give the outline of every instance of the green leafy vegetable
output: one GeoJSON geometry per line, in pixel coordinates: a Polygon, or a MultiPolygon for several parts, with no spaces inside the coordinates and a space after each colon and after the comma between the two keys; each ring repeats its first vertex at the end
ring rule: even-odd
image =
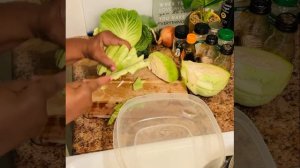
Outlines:
{"type": "Polygon", "coordinates": [[[143,88],[143,85],[144,81],[143,81],[139,78],[137,78],[133,85],[133,90],[135,91],[139,90],[143,88]]]}
{"type": "Polygon", "coordinates": [[[223,1],[224,0],[182,0],[184,8],[187,9],[196,9],[202,6],[204,7],[208,7],[211,8],[211,6],[215,5],[213,4],[218,4],[218,8],[220,8],[220,6],[223,1]]]}
{"type": "Polygon", "coordinates": [[[128,48],[124,45],[120,47],[116,46],[110,46],[106,51],[108,57],[112,59],[115,63],[117,68],[116,67],[116,71],[112,72],[105,67],[101,65],[97,65],[97,73],[98,75],[109,74],[113,80],[119,79],[122,76],[128,73],[133,74],[138,70],[140,69],[148,66],[148,63],[144,61],[144,56],[137,57],[137,53],[135,48],[131,48],[130,52],[129,50],[128,52],[128,48]]]}
{"type": "Polygon", "coordinates": [[[56,62],[56,66],[61,69],[62,69],[64,68],[66,64],[65,59],[65,51],[66,50],[60,49],[56,51],[55,56],[56,62]]]}
{"type": "Polygon", "coordinates": [[[114,111],[110,118],[108,122],[108,125],[112,125],[115,121],[118,115],[120,110],[123,105],[123,103],[121,103],[117,104],[114,108],[114,111]]]}
{"type": "Polygon", "coordinates": [[[133,46],[138,42],[141,36],[142,32],[142,20],[138,13],[134,10],[128,10],[121,8],[115,8],[107,10],[104,14],[101,15],[100,19],[99,28],[99,32],[101,32],[105,30],[109,30],[119,37],[126,40],[133,46]]]}
{"type": "Polygon", "coordinates": [[[152,34],[147,26],[143,25],[142,31],[142,35],[140,39],[136,45],[135,47],[137,51],[142,51],[146,50],[151,43],[153,39],[152,34]]]}
{"type": "Polygon", "coordinates": [[[144,25],[150,28],[154,28],[158,26],[157,25],[155,21],[152,17],[144,15],[141,15],[141,17],[143,25],[144,25]]]}
{"type": "Polygon", "coordinates": [[[182,63],[181,74],[183,81],[186,85],[194,94],[199,95],[206,97],[214,96],[224,89],[228,82],[230,75],[230,73],[223,69],[217,66],[210,64],[201,63],[197,63],[190,61],[183,61],[182,63]]]}
{"type": "Polygon", "coordinates": [[[245,106],[259,106],[268,103],[274,99],[278,95],[282,92],[290,80],[293,69],[293,65],[279,56],[269,52],[258,49],[251,48],[245,47],[236,47],[235,50],[235,93],[235,102],[245,106]]]}
{"type": "Polygon", "coordinates": [[[175,62],[169,57],[160,52],[153,52],[149,57],[149,69],[157,76],[163,80],[167,82],[172,82],[177,80],[178,78],[178,71],[175,62]]]}

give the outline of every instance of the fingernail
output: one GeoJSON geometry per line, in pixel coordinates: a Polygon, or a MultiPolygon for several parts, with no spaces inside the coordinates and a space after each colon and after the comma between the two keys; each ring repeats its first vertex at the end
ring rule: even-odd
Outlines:
{"type": "Polygon", "coordinates": [[[115,66],[111,66],[111,70],[114,71],[116,69],[115,66]]]}

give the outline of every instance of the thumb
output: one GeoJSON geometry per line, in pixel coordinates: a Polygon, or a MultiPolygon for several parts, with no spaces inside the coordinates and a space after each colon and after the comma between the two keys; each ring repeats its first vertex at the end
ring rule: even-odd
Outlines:
{"type": "Polygon", "coordinates": [[[105,77],[101,77],[96,79],[87,79],[83,80],[83,82],[82,87],[86,87],[92,92],[99,88],[100,87],[110,82],[111,81],[111,77],[107,76],[103,76],[105,77]]]}

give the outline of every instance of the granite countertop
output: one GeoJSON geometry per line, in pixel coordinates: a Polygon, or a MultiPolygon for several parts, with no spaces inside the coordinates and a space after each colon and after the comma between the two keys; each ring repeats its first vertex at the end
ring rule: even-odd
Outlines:
{"type": "MultiPolygon", "coordinates": [[[[74,121],[73,138],[73,154],[80,154],[98,151],[108,150],[113,148],[113,126],[107,126],[108,119],[92,117],[88,117],[84,116],[85,117],[81,117],[74,121]]],[[[212,111],[220,127],[223,132],[233,131],[234,127],[234,122],[233,120],[234,116],[233,105],[234,107],[233,92],[233,77],[231,77],[229,82],[225,89],[216,96],[209,98],[199,97],[204,101],[205,101],[212,111]]],[[[82,72],[77,70],[81,68],[77,68],[76,72],[73,72],[73,78],[78,79],[82,78],[82,72]]],[[[231,73],[233,75],[233,65],[231,73]]]]}
{"type": "Polygon", "coordinates": [[[290,82],[281,95],[276,98],[268,104],[259,107],[253,108],[249,108],[237,105],[239,109],[246,113],[248,117],[252,120],[262,135],[264,140],[268,147],[278,168],[286,168],[299,167],[300,159],[300,136],[299,138],[300,130],[299,132],[300,124],[299,104],[300,96],[299,92],[300,90],[300,59],[299,40],[300,35],[300,31],[298,31],[296,46],[297,46],[295,57],[293,61],[294,69],[290,82]]]}

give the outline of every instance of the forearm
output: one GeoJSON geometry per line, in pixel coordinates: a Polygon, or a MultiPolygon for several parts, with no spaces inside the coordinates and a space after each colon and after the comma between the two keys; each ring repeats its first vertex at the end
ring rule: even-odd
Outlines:
{"type": "Polygon", "coordinates": [[[30,38],[37,37],[41,36],[41,30],[39,22],[39,17],[42,10],[42,5],[32,4],[34,3],[18,2],[14,2],[10,3],[0,3],[0,19],[1,23],[0,28],[1,26],[0,37],[0,52],[9,49],[30,38]]]}

